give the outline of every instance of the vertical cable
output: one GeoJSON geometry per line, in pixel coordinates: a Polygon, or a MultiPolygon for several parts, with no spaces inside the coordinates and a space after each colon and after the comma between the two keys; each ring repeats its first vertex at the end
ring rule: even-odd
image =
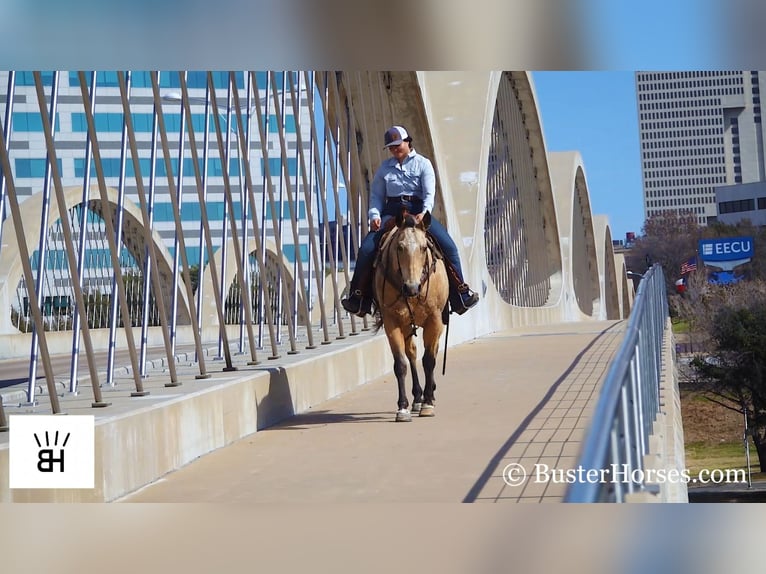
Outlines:
{"type": "MultiPolygon", "coordinates": [[[[180,255],[179,251],[180,247],[180,242],[179,237],[184,234],[183,227],[177,227],[175,231],[173,261],[173,276],[171,296],[171,308],[170,312],[171,330],[171,348],[175,356],[176,342],[177,338],[178,300],[180,294],[179,283],[179,267],[180,255]]],[[[186,117],[183,102],[180,105],[180,111],[178,151],[178,160],[176,189],[179,212],[183,213],[183,178],[184,138],[186,117]]],[[[179,76],[183,75],[185,78],[186,72],[178,72],[179,76]]],[[[168,173],[166,177],[171,178],[173,173],[168,173]]],[[[188,301],[189,306],[193,305],[193,300],[188,301]]],[[[183,218],[181,218],[181,226],[183,223],[183,218]]],[[[191,308],[189,314],[191,318],[191,308]]]]}
{"type": "MultiPolygon", "coordinates": [[[[322,288],[322,274],[323,268],[319,260],[319,249],[317,245],[316,228],[313,205],[313,183],[312,179],[314,170],[313,153],[309,158],[307,166],[302,137],[302,126],[299,119],[300,115],[300,83],[298,84],[297,97],[292,74],[289,78],[292,110],[294,118],[296,118],[296,146],[299,151],[300,171],[302,181],[303,195],[306,212],[306,221],[309,238],[309,264],[313,263],[313,274],[316,282],[318,304],[320,311],[320,323],[323,330],[323,344],[329,343],[329,337],[327,319],[322,288]]],[[[313,89],[306,76],[305,85],[306,92],[313,89]]],[[[309,315],[307,326],[310,331],[313,326],[309,315]]],[[[317,118],[310,117],[309,122],[313,125],[317,118]]],[[[310,279],[312,272],[312,267],[309,266],[308,274],[310,279]]],[[[309,290],[307,297],[311,298],[311,291],[309,290]]]]}
{"type": "MultiPolygon", "coordinates": [[[[6,105],[4,117],[4,132],[3,134],[5,141],[9,142],[12,134],[12,123],[15,89],[15,71],[8,71],[8,81],[6,95],[6,105]]],[[[6,183],[4,175],[0,169],[0,237],[2,237],[3,226],[6,215],[5,207],[6,201],[6,183]]]]}
{"type": "MultiPolygon", "coordinates": [[[[158,311],[160,325],[171,381],[164,386],[171,387],[180,385],[177,374],[168,323],[170,319],[167,314],[163,289],[157,262],[159,261],[158,248],[152,235],[152,221],[154,175],[153,162],[151,172],[150,196],[147,202],[140,165],[140,159],[130,109],[127,77],[118,72],[118,77],[122,106],[127,125],[128,142],[136,178],[136,185],[142,216],[142,227],[143,237],[146,248],[146,273],[151,277],[145,278],[144,287],[144,309],[148,307],[149,285],[151,285],[158,311]]],[[[156,109],[153,123],[152,152],[156,150],[156,140],[157,116],[156,109]]],[[[196,378],[206,378],[211,376],[204,371],[204,361],[199,361],[200,373],[196,378]]]]}
{"type": "MultiPolygon", "coordinates": [[[[118,248],[118,241],[113,223],[117,216],[113,211],[108,198],[99,144],[96,132],[94,116],[91,112],[91,105],[84,72],[78,72],[82,97],[84,105],[88,131],[93,147],[93,152],[100,196],[102,213],[106,229],[111,265],[117,275],[116,282],[125,331],[130,357],[135,388],[130,396],[144,396],[149,393],[143,389],[138,364],[138,354],[136,350],[127,302],[124,282],[120,266],[118,248]]],[[[60,181],[55,181],[58,177],[57,170],[54,166],[54,180],[56,184],[56,193],[59,200],[60,210],[64,206],[62,193],[60,189],[60,181]]],[[[72,252],[71,239],[67,223],[64,227],[64,234],[68,252],[72,252]]],[[[76,266],[70,255],[70,269],[76,266]]],[[[92,347],[87,351],[92,354],[92,347]]],[[[76,294],[80,288],[76,286],[76,294]]],[[[42,89],[40,84],[38,91],[42,89]]]]}
{"type": "MultiPolygon", "coordinates": [[[[237,220],[234,208],[229,175],[228,160],[223,172],[224,180],[224,193],[228,208],[235,262],[236,262],[237,278],[239,283],[241,296],[244,301],[245,320],[248,328],[248,337],[251,355],[251,360],[249,364],[258,364],[254,338],[252,330],[252,307],[249,294],[245,288],[246,284],[242,262],[242,255],[239,242],[237,220]]],[[[241,111],[236,90],[236,77],[234,72],[230,72],[229,90],[234,92],[238,128],[240,132],[238,139],[244,148],[244,136],[242,132],[241,111]]],[[[224,152],[221,148],[221,128],[216,99],[212,99],[213,115],[219,147],[219,153],[224,152]]],[[[208,82],[213,89],[213,77],[212,72],[208,72],[208,82]]],[[[231,108],[229,108],[227,116],[231,120],[231,108]]],[[[227,131],[231,132],[229,123],[227,122],[227,131]]],[[[227,159],[230,151],[227,149],[227,159]]]]}
{"type": "MultiPolygon", "coordinates": [[[[118,250],[118,258],[121,254],[122,246],[124,215],[125,183],[125,170],[127,159],[126,155],[127,145],[127,122],[123,113],[120,150],[120,167],[116,208],[115,233],[115,240],[118,250]]],[[[117,273],[112,275],[109,319],[109,339],[107,353],[107,365],[106,384],[112,387],[115,385],[114,376],[114,361],[116,348],[116,333],[120,317],[117,297],[115,296],[116,290],[117,273]]],[[[123,324],[130,322],[132,327],[133,321],[132,315],[122,316],[123,324]]],[[[128,82],[127,89],[129,94],[131,87],[128,82]]],[[[126,274],[121,274],[124,282],[126,274]]],[[[119,269],[122,273],[122,265],[119,269]]]]}
{"type": "MultiPolygon", "coordinates": [[[[223,300],[219,284],[217,267],[213,256],[214,252],[206,202],[203,189],[204,185],[201,177],[199,161],[194,133],[193,122],[187,124],[190,148],[200,208],[200,214],[205,236],[207,250],[209,254],[208,266],[211,274],[211,280],[219,323],[219,335],[223,340],[223,355],[226,365],[223,370],[228,371],[236,370],[232,363],[223,307],[223,300]]],[[[181,96],[188,116],[191,116],[187,85],[185,79],[181,75],[180,79],[181,87],[181,96]]],[[[197,343],[197,356],[200,364],[205,365],[200,344],[197,343]]],[[[193,330],[197,341],[199,337],[200,324],[193,330]]],[[[155,102],[159,101],[158,87],[155,96],[155,102]]],[[[211,97],[215,97],[215,91],[211,97]]],[[[206,129],[208,124],[206,120],[206,129]]]]}
{"type": "MultiPolygon", "coordinates": [[[[46,163],[42,196],[42,207],[40,217],[40,229],[37,253],[37,274],[35,284],[35,290],[38,300],[38,307],[45,310],[48,306],[43,304],[46,296],[45,277],[47,273],[49,252],[48,239],[50,215],[51,173],[51,159],[49,154],[46,163]]],[[[27,393],[28,397],[28,404],[32,405],[36,404],[35,398],[37,373],[37,354],[39,334],[36,329],[32,331],[27,393]]],[[[57,111],[59,72],[55,71],[52,76],[50,103],[50,109],[46,111],[43,106],[39,113],[48,117],[51,124],[56,125],[55,119],[57,111]]],[[[66,217],[66,212],[58,214],[62,217],[66,217]]]]}
{"type": "MultiPolygon", "coordinates": [[[[180,215],[180,208],[174,186],[168,141],[159,89],[159,80],[156,72],[151,72],[151,78],[154,103],[157,112],[158,124],[170,195],[176,229],[182,229],[182,223],[180,215]]],[[[179,233],[179,247],[183,271],[183,281],[187,297],[187,311],[191,319],[194,299],[191,282],[184,233],[179,233]]],[[[204,358],[202,351],[199,329],[192,329],[194,338],[200,372],[199,378],[205,378],[207,375],[204,358]]],[[[179,78],[182,85],[186,85],[184,78],[181,74],[179,78]]],[[[189,109],[186,114],[189,115],[189,109]]]]}
{"type": "MultiPolygon", "coordinates": [[[[50,398],[52,413],[57,414],[61,412],[59,400],[55,385],[54,375],[52,367],[41,313],[37,297],[34,290],[34,282],[29,252],[24,232],[24,225],[22,220],[17,196],[12,174],[10,160],[4,134],[6,133],[5,129],[0,129],[0,166],[5,175],[7,196],[21,261],[25,283],[32,288],[32,292],[28,292],[28,299],[35,327],[39,333],[38,342],[40,348],[48,393],[50,398]]],[[[0,425],[7,427],[7,421],[1,420],[0,425]]],[[[4,411],[0,415],[5,420],[4,411]]]]}
{"type": "MultiPolygon", "coordinates": [[[[280,225],[277,218],[281,217],[281,213],[276,213],[279,207],[275,198],[272,178],[269,165],[269,160],[268,143],[265,137],[264,121],[260,106],[261,104],[259,98],[255,98],[259,130],[261,137],[261,143],[263,158],[263,162],[267,184],[266,190],[271,208],[271,212],[272,228],[277,235],[279,233],[280,225]]],[[[278,281],[285,283],[283,279],[284,271],[283,260],[284,262],[284,255],[281,244],[281,239],[276,236],[277,263],[278,281]]],[[[290,351],[296,351],[295,344],[295,333],[291,322],[288,321],[288,334],[290,342],[290,351]]],[[[253,87],[257,94],[259,92],[257,77],[251,72],[253,87]]],[[[279,312],[284,302],[280,299],[277,300],[278,310],[277,317],[281,316],[279,312]]],[[[289,302],[291,296],[291,292],[288,285],[287,292],[284,300],[289,302]]],[[[264,269],[262,266],[261,272],[263,278],[264,269]]],[[[272,76],[271,81],[275,81],[272,76]]]]}
{"type": "MultiPolygon", "coordinates": [[[[322,221],[324,228],[324,237],[323,246],[329,243],[331,236],[328,218],[328,209],[326,195],[326,189],[327,185],[324,165],[326,161],[326,156],[320,152],[316,123],[313,119],[317,117],[315,112],[314,101],[314,89],[307,93],[307,103],[312,120],[311,124],[312,136],[312,140],[314,147],[314,155],[318,162],[321,157],[322,165],[322,169],[317,170],[319,189],[319,196],[321,201],[322,213],[322,221]]],[[[331,248],[326,251],[328,253],[332,270],[331,277],[333,288],[333,300],[336,318],[339,332],[337,338],[341,339],[345,338],[344,329],[342,318],[345,312],[340,305],[340,301],[337,277],[336,272],[337,267],[335,253],[331,248]]],[[[323,111],[323,121],[326,125],[326,115],[323,111]]],[[[326,130],[323,130],[324,135],[326,138],[326,130]]],[[[323,146],[323,151],[326,151],[326,146],[323,146]]],[[[321,92],[322,87],[318,86],[321,92]]]]}
{"type": "MultiPolygon", "coordinates": [[[[294,276],[294,282],[293,289],[295,294],[291,302],[293,307],[291,321],[293,321],[292,317],[297,317],[297,305],[302,297],[303,305],[303,311],[308,321],[309,313],[305,283],[305,278],[299,249],[300,243],[297,223],[298,215],[293,197],[287,153],[287,146],[283,127],[279,132],[280,148],[282,159],[284,183],[293,236],[293,243],[295,247],[295,261],[298,271],[294,276]],[[300,297],[297,293],[300,288],[300,297]]],[[[283,75],[282,90],[282,106],[277,105],[278,94],[276,88],[272,82],[272,96],[275,102],[275,112],[278,125],[284,126],[284,112],[285,96],[284,91],[286,83],[283,75]]],[[[314,347],[310,323],[307,321],[307,336],[309,346],[314,347]]],[[[293,322],[293,333],[296,329],[296,324],[293,322]]],[[[287,354],[296,353],[294,349],[287,354]]],[[[280,198],[280,212],[282,203],[280,198]]]]}
{"type": "MultiPolygon", "coordinates": [[[[141,205],[144,226],[149,231],[146,236],[144,255],[145,259],[143,285],[141,340],[140,361],[141,375],[144,379],[147,375],[147,358],[149,315],[151,307],[152,283],[155,294],[154,298],[159,314],[159,321],[162,328],[166,330],[166,322],[168,318],[164,310],[165,309],[161,283],[152,279],[154,262],[159,262],[156,251],[153,247],[154,208],[155,204],[157,146],[158,131],[157,112],[153,108],[152,119],[152,132],[150,148],[149,185],[148,199],[144,193],[143,178],[140,168],[140,160],[134,140],[136,135],[129,128],[129,135],[138,195],[141,205]]],[[[127,93],[127,81],[130,76],[130,72],[126,72],[126,91],[123,109],[126,116],[129,111],[129,97],[127,93]]],[[[170,363],[173,357],[172,345],[166,347],[167,359],[170,363]]],[[[132,129],[132,116],[129,120],[132,129]]]]}
{"type": "MultiPolygon", "coordinates": [[[[213,251],[206,252],[205,232],[207,222],[207,218],[200,217],[199,236],[199,265],[197,290],[196,323],[195,328],[202,330],[203,320],[204,283],[206,254],[212,261],[213,251]]],[[[199,180],[197,180],[199,195],[199,204],[201,208],[207,204],[208,178],[208,160],[210,121],[210,86],[206,84],[205,111],[203,143],[202,174],[201,185],[199,180]]],[[[193,165],[196,175],[199,168],[197,161],[196,148],[192,151],[193,165]]],[[[192,136],[189,144],[194,145],[192,136]]],[[[193,135],[193,127],[189,129],[193,135]]]]}

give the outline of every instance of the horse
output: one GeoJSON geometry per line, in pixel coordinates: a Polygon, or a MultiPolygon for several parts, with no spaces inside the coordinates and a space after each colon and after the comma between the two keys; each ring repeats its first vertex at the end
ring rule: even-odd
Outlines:
{"type": "Polygon", "coordinates": [[[376,262],[374,292],[377,310],[376,330],[383,326],[394,360],[394,371],[398,385],[397,422],[409,422],[412,418],[404,385],[409,365],[412,377],[413,411],[423,417],[435,416],[435,387],[434,372],[440,337],[449,318],[448,306],[449,286],[445,263],[433,242],[426,233],[431,221],[430,213],[426,212],[421,222],[417,224],[413,215],[402,212],[395,219],[395,226],[382,239],[376,262]],[[418,327],[423,329],[424,352],[422,361],[425,377],[425,388],[421,388],[416,367],[417,353],[415,338],[418,327]]]}

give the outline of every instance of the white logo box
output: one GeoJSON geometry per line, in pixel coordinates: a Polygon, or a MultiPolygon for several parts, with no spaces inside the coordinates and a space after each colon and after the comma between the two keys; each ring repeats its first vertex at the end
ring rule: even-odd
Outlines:
{"type": "Polygon", "coordinates": [[[94,489],[95,459],[95,417],[91,415],[9,415],[9,488],[14,489],[94,489]]]}

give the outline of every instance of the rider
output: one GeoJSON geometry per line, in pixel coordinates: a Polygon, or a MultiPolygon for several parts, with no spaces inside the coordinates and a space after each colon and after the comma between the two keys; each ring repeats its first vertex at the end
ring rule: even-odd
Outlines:
{"type": "MultiPolygon", "coordinates": [[[[384,160],[375,174],[371,188],[368,214],[371,231],[363,240],[357,255],[356,264],[349,291],[349,297],[341,301],[342,306],[349,312],[361,317],[371,312],[372,304],[371,281],[373,260],[383,232],[381,216],[386,220],[397,215],[403,207],[415,217],[416,223],[420,223],[426,212],[432,211],[435,198],[435,173],[430,160],[416,152],[412,146],[412,139],[403,126],[392,126],[384,135],[385,146],[390,152],[392,157],[384,160]]],[[[451,286],[450,293],[450,303],[453,311],[462,314],[475,305],[479,299],[478,294],[471,290],[463,278],[457,247],[443,226],[432,217],[428,232],[439,245],[446,259],[446,266],[451,286]]]]}

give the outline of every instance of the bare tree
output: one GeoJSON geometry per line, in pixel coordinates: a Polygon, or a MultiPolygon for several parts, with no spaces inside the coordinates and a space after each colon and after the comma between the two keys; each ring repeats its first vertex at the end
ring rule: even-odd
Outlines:
{"type": "Polygon", "coordinates": [[[680,270],[682,263],[696,254],[698,242],[702,235],[702,229],[697,222],[696,215],[690,212],[680,211],[669,211],[659,215],[653,216],[647,219],[642,230],[643,234],[636,241],[627,260],[627,265],[630,270],[642,274],[654,263],[658,263],[662,266],[665,277],[668,293],[675,293],[675,281],[680,278],[680,270]]]}
{"type": "Polygon", "coordinates": [[[761,472],[766,472],[766,281],[753,280],[731,285],[702,285],[696,299],[689,299],[692,310],[687,310],[697,323],[697,331],[707,335],[707,344],[691,363],[697,374],[696,386],[712,401],[737,412],[745,415],[759,458],[761,472]]]}

